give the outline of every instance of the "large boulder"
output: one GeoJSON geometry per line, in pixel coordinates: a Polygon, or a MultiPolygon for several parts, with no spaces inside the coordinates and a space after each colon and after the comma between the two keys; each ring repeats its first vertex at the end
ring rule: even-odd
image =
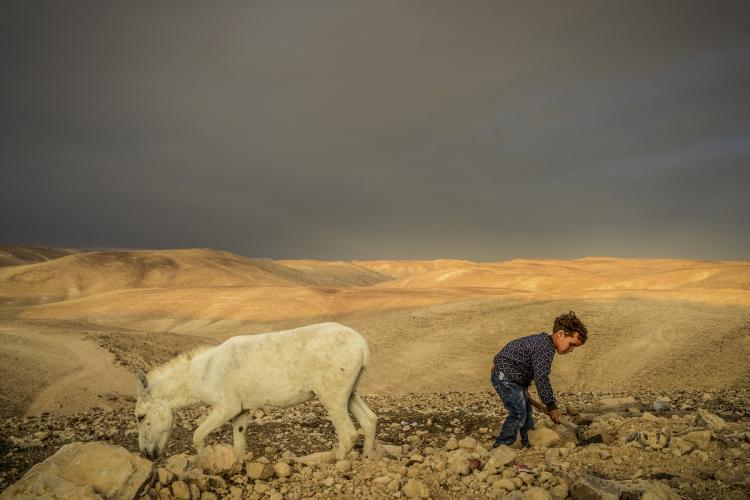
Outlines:
{"type": "Polygon", "coordinates": [[[512,463],[516,460],[517,454],[513,449],[506,445],[500,445],[490,451],[490,457],[494,460],[496,467],[500,468],[512,463]]]}
{"type": "Polygon", "coordinates": [[[221,475],[231,471],[238,462],[232,446],[227,444],[219,444],[215,445],[206,446],[199,451],[197,456],[195,465],[205,470],[207,473],[221,475]]]}
{"type": "Polygon", "coordinates": [[[529,431],[529,440],[531,445],[535,447],[553,447],[559,444],[561,440],[559,434],[552,430],[547,428],[540,428],[538,429],[529,431]]]}
{"type": "Polygon", "coordinates": [[[119,446],[104,442],[75,442],[64,446],[49,458],[33,467],[16,483],[4,491],[0,498],[5,499],[43,498],[110,499],[131,499],[136,497],[144,486],[148,483],[153,473],[153,463],[119,446]]]}

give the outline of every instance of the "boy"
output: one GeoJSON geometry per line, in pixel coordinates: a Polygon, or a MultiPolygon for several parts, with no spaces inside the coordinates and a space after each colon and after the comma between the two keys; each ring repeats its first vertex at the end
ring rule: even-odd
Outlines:
{"type": "Polygon", "coordinates": [[[539,396],[547,408],[550,417],[556,424],[560,424],[560,414],[557,408],[549,378],[554,353],[567,354],[587,341],[587,329],[573,312],[556,317],[553,326],[553,334],[549,335],[545,332],[516,339],[510,342],[495,355],[490,380],[508,412],[508,416],[493,446],[513,445],[520,430],[521,447],[529,447],[528,431],[533,428],[532,406],[528,400],[528,387],[534,379],[539,396]]]}

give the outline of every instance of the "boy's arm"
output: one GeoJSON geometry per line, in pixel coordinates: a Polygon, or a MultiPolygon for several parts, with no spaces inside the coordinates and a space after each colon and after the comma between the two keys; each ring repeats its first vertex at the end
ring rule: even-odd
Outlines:
{"type": "Polygon", "coordinates": [[[551,368],[552,358],[552,354],[548,355],[538,355],[533,357],[534,379],[537,391],[542,401],[546,406],[548,411],[552,411],[557,408],[552,387],[549,379],[549,375],[551,368]]]}

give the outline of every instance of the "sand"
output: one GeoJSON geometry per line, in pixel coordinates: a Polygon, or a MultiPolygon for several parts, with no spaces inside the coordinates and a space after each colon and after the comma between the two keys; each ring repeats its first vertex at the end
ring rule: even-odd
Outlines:
{"type": "Polygon", "coordinates": [[[253,259],[209,249],[82,252],[5,246],[0,251],[0,342],[0,402],[5,416],[50,412],[73,413],[108,404],[108,393],[133,394],[132,370],[150,368],[195,345],[217,343],[233,335],[279,330],[322,321],[337,321],[354,327],[368,339],[373,361],[361,385],[362,393],[481,391],[489,389],[487,369],[496,350],[513,338],[550,329],[554,316],[573,309],[589,327],[591,341],[571,355],[557,357],[551,379],[557,391],[638,390],[648,388],[712,390],[750,387],[750,369],[745,361],[750,353],[750,262],[589,258],[574,260],[520,260],[486,263],[453,260],[324,262],[253,259]]]}

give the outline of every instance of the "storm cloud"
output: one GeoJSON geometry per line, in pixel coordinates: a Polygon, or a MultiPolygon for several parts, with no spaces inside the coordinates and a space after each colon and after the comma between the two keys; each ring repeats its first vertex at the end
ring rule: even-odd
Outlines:
{"type": "Polygon", "coordinates": [[[573,258],[593,255],[725,259],[750,259],[750,33],[750,5],[746,2],[386,2],[70,2],[4,1],[0,7],[0,238],[3,243],[58,246],[151,248],[212,247],[254,257],[344,259],[413,259],[458,258],[489,261],[516,258],[573,258]]]}

